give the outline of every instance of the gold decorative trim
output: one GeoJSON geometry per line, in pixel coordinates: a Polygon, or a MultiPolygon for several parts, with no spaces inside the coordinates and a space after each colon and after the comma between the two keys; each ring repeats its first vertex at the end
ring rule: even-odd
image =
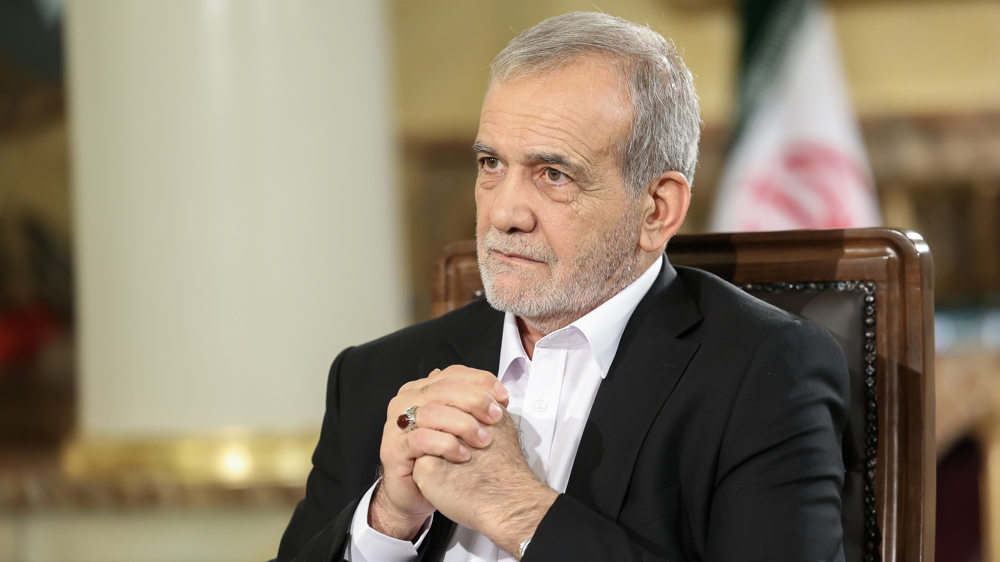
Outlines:
{"type": "Polygon", "coordinates": [[[83,437],[71,441],[62,453],[61,463],[67,477],[73,480],[98,481],[125,481],[144,480],[169,481],[184,485],[209,485],[236,488],[254,487],[264,485],[303,486],[311,468],[311,456],[318,440],[318,434],[262,435],[240,431],[202,436],[184,436],[141,439],[129,438],[103,438],[83,437]]]}

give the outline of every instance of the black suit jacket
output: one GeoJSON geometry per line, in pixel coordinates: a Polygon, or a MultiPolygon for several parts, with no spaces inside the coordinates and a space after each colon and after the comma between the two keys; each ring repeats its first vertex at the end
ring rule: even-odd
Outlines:
{"type": "MultiPolygon", "coordinates": [[[[599,390],[581,440],[568,485],[542,521],[524,558],[527,562],[549,560],[600,561],[625,560],[842,560],[840,493],[843,483],[841,435],[847,420],[849,383],[846,364],[839,346],[824,329],[753,298],[713,275],[695,269],[673,268],[665,258],[662,272],[627,324],[616,357],[599,390]]],[[[503,314],[479,300],[459,310],[341,353],[331,367],[325,417],[304,500],[299,504],[281,542],[278,561],[339,561],[356,503],[375,480],[386,404],[405,382],[426,376],[433,369],[458,364],[494,372],[498,368],[503,314]]],[[[439,514],[421,549],[422,560],[440,560],[453,524],[439,514]]]]}

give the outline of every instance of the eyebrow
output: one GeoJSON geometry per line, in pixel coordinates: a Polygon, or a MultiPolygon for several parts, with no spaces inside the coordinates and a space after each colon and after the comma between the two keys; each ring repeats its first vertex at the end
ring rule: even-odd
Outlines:
{"type": "Polygon", "coordinates": [[[552,165],[559,166],[568,171],[572,177],[581,179],[584,174],[584,169],[560,155],[544,153],[533,153],[528,155],[529,160],[534,161],[540,161],[552,165]]]}
{"type": "Polygon", "coordinates": [[[478,154],[479,153],[484,153],[494,155],[498,154],[496,150],[478,141],[473,144],[473,152],[478,154]]]}

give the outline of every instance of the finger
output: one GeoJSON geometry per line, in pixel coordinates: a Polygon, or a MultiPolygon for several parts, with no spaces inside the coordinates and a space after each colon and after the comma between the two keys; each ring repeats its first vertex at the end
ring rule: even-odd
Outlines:
{"type": "Polygon", "coordinates": [[[438,469],[443,461],[439,457],[425,456],[414,461],[412,479],[417,488],[421,489],[422,486],[426,487],[429,483],[428,481],[433,472],[438,469]]]}
{"type": "Polygon", "coordinates": [[[490,425],[502,419],[504,409],[490,394],[473,389],[458,387],[449,383],[445,384],[429,387],[417,394],[402,394],[390,400],[386,412],[386,420],[395,425],[402,415],[412,406],[416,406],[417,411],[429,404],[434,403],[443,404],[467,413],[483,424],[490,425]]]}
{"type": "MultiPolygon", "coordinates": [[[[500,420],[503,414],[503,407],[494,395],[498,393],[496,387],[503,388],[499,381],[488,382],[476,377],[470,378],[460,377],[443,377],[427,384],[420,389],[420,395],[424,404],[434,402],[448,405],[468,413],[484,424],[492,424],[500,420]]],[[[506,389],[503,390],[506,404],[506,389]]]]}
{"type": "Polygon", "coordinates": [[[431,402],[417,409],[416,416],[417,427],[427,428],[451,434],[459,438],[472,447],[485,448],[491,441],[491,436],[474,416],[455,407],[435,402],[431,402]]]}
{"type": "Polygon", "coordinates": [[[411,406],[420,406],[432,402],[440,402],[457,408],[470,414],[482,423],[489,425],[497,422],[503,416],[503,409],[508,403],[509,395],[505,387],[489,372],[454,364],[444,370],[436,369],[426,378],[404,384],[397,395],[387,406],[387,421],[396,419],[411,406]]]}
{"type": "Polygon", "coordinates": [[[427,387],[439,382],[443,379],[447,379],[449,384],[467,386],[471,388],[480,388],[484,392],[490,393],[498,402],[506,404],[508,397],[507,391],[492,373],[457,365],[453,365],[444,370],[434,369],[427,377],[407,382],[400,389],[397,395],[404,395],[420,393],[427,387]]]}
{"type": "MultiPolygon", "coordinates": [[[[451,434],[475,448],[484,448],[492,442],[491,434],[474,416],[456,407],[435,402],[430,402],[414,409],[411,416],[407,417],[410,408],[403,409],[403,414],[396,416],[391,415],[403,406],[405,398],[398,398],[391,400],[383,433],[383,443],[387,440],[393,441],[394,437],[420,428],[426,428],[451,434]]],[[[496,417],[498,421],[509,415],[485,394],[484,399],[493,402],[489,407],[500,413],[498,417],[494,411],[489,412],[490,417],[496,417]]]]}
{"type": "Polygon", "coordinates": [[[407,458],[416,459],[425,456],[432,456],[439,457],[454,463],[462,463],[468,461],[471,456],[471,451],[462,441],[452,434],[426,428],[419,428],[407,434],[403,441],[404,451],[407,458]]]}
{"type": "Polygon", "coordinates": [[[504,408],[507,408],[509,405],[509,393],[505,386],[498,380],[494,384],[494,391],[492,395],[497,402],[504,408]]]}
{"type": "Polygon", "coordinates": [[[464,384],[480,387],[487,392],[499,403],[506,407],[509,399],[509,394],[506,388],[502,385],[494,374],[487,371],[472,368],[461,365],[452,365],[441,371],[434,373],[425,380],[429,383],[437,382],[440,378],[455,381],[460,381],[464,384]]]}

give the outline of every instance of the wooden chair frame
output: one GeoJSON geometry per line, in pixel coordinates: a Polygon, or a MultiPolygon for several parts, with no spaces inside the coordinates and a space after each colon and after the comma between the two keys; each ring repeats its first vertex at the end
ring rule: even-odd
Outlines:
{"type": "MultiPolygon", "coordinates": [[[[750,290],[764,284],[806,284],[862,281],[877,305],[872,312],[875,353],[869,360],[876,371],[877,449],[873,472],[875,516],[866,527],[867,553],[880,560],[933,561],[934,554],[935,478],[933,292],[933,264],[928,246],[917,233],[880,228],[692,235],[677,235],[670,241],[667,252],[672,264],[703,268],[750,290]]],[[[482,296],[473,240],[451,244],[436,264],[431,309],[435,317],[482,296]]]]}

